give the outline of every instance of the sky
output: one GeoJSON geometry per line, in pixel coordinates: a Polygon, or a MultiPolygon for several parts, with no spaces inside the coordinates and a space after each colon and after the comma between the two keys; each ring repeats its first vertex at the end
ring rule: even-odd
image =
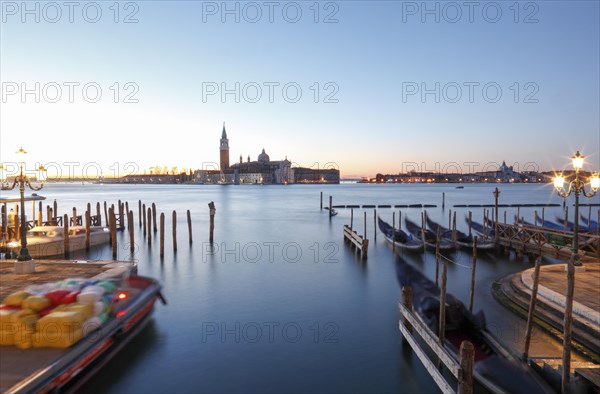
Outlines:
{"type": "Polygon", "coordinates": [[[479,2],[395,1],[259,1],[255,2],[169,1],[26,2],[1,0],[0,53],[1,100],[0,105],[0,161],[11,163],[18,160],[14,154],[21,146],[28,151],[28,167],[37,162],[47,165],[50,176],[76,174],[114,176],[147,170],[155,165],[181,168],[213,168],[219,161],[219,139],[225,121],[232,163],[250,155],[253,161],[264,147],[273,161],[287,158],[299,167],[339,167],[342,177],[356,177],[412,170],[462,172],[489,170],[504,161],[518,170],[551,170],[569,167],[569,158],[579,149],[586,157],[586,170],[598,171],[600,163],[600,1],[479,2]]]}

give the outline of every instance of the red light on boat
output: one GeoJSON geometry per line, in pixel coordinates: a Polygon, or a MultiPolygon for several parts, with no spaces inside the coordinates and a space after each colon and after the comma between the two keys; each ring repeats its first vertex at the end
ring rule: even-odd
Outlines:
{"type": "Polygon", "coordinates": [[[118,300],[123,300],[127,298],[128,296],[129,295],[125,292],[121,291],[122,292],[118,292],[116,297],[117,297],[118,300]]]}

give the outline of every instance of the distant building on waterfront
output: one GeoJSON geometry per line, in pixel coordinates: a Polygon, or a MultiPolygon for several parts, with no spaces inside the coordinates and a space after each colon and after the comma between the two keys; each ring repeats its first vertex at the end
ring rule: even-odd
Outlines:
{"type": "Polygon", "coordinates": [[[284,184],[293,182],[293,171],[291,168],[291,162],[286,158],[280,161],[271,161],[269,156],[263,148],[256,161],[250,161],[250,156],[248,156],[248,160],[244,163],[241,154],[239,163],[231,165],[229,173],[233,170],[233,182],[236,184],[261,183],[266,184],[284,184]]]}
{"type": "Polygon", "coordinates": [[[220,169],[199,170],[194,173],[193,181],[198,183],[243,184],[279,184],[302,183],[340,183],[339,169],[315,169],[299,167],[292,167],[292,162],[286,157],[282,160],[272,160],[264,148],[253,162],[249,154],[244,162],[243,155],[239,156],[239,162],[230,165],[229,156],[229,140],[226,132],[225,125],[223,125],[219,147],[220,161],[220,169]]]}
{"type": "Polygon", "coordinates": [[[546,182],[546,177],[539,173],[534,171],[529,171],[521,173],[514,170],[513,166],[507,166],[504,160],[496,171],[485,171],[470,173],[456,173],[426,172],[411,171],[406,173],[392,174],[378,174],[373,178],[366,178],[361,182],[385,183],[383,182],[404,183],[460,183],[464,182],[483,183],[508,183],[531,182],[546,182]]]}

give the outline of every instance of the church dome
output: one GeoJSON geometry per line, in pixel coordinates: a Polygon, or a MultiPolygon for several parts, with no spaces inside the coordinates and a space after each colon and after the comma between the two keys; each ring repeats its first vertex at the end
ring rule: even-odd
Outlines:
{"type": "Polygon", "coordinates": [[[269,162],[270,160],[270,159],[269,155],[265,153],[264,147],[261,154],[259,154],[258,159],[259,162],[269,162]]]}

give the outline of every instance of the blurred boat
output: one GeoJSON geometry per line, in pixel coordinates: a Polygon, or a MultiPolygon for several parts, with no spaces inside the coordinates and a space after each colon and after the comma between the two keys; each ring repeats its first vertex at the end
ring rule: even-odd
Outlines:
{"type": "Polygon", "coordinates": [[[423,248],[423,243],[420,239],[416,239],[413,235],[407,233],[400,229],[395,229],[379,217],[378,218],[378,224],[379,228],[384,235],[386,240],[390,243],[393,244],[399,248],[402,249],[414,251],[421,251],[423,248]]]}
{"type": "MultiPolygon", "coordinates": [[[[423,241],[430,250],[435,250],[437,241],[437,235],[428,229],[423,229],[415,223],[411,221],[407,218],[405,218],[406,227],[410,234],[414,237],[423,241]]],[[[439,246],[440,250],[451,250],[455,248],[455,244],[447,239],[441,237],[439,246]]]]}
{"type": "MultiPolygon", "coordinates": [[[[440,237],[446,239],[450,242],[454,241],[453,240],[453,231],[446,228],[440,225],[432,220],[427,216],[426,217],[427,225],[436,235],[439,228],[440,232],[440,237]]],[[[456,237],[455,241],[456,245],[463,247],[472,249],[474,241],[473,240],[473,236],[464,233],[458,230],[455,230],[456,237]]],[[[495,248],[495,242],[490,239],[478,238],[477,243],[477,250],[487,250],[495,248]]]]}
{"type": "MultiPolygon", "coordinates": [[[[470,341],[474,347],[474,379],[486,389],[494,393],[552,393],[553,391],[532,369],[509,353],[487,329],[483,310],[473,315],[462,302],[449,293],[446,293],[445,318],[445,339],[444,346],[457,362],[460,346],[463,341],[470,341]]],[[[440,289],[430,280],[418,270],[398,256],[396,262],[396,269],[399,282],[401,287],[411,287],[413,296],[413,309],[434,334],[439,331],[440,289]]]]}

